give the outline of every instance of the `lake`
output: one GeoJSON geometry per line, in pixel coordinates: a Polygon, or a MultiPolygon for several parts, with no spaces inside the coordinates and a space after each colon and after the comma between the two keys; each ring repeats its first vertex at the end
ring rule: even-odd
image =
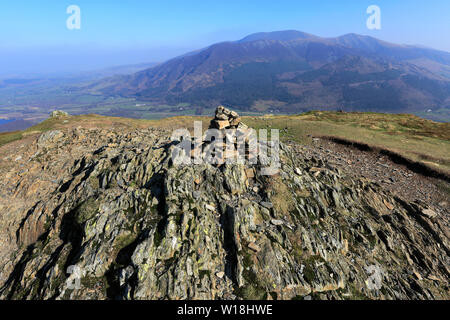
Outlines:
{"type": "Polygon", "coordinates": [[[0,119],[0,125],[5,124],[3,123],[7,123],[13,121],[13,120],[4,119],[0,119]]]}

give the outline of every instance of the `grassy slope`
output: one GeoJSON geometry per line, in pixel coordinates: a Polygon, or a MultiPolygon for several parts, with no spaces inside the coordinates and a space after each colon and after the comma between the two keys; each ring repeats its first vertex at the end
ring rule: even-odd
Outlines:
{"type": "MultiPolygon", "coordinates": [[[[450,123],[439,123],[409,115],[369,113],[309,112],[305,114],[294,116],[281,116],[243,117],[244,122],[255,129],[264,128],[276,128],[281,129],[281,138],[294,140],[306,144],[312,143],[312,137],[333,137],[366,144],[373,147],[392,151],[413,161],[417,161],[435,169],[450,173],[450,123]]],[[[90,127],[117,126],[142,127],[151,126],[172,129],[183,127],[192,128],[194,121],[202,121],[204,130],[208,125],[211,118],[186,116],[170,118],[159,120],[143,120],[109,117],[94,115],[83,115],[64,118],[49,119],[24,131],[0,134],[0,146],[28,135],[34,134],[61,127],[86,126],[90,127]]]]}
{"type": "Polygon", "coordinates": [[[399,114],[362,113],[312,112],[297,116],[285,116],[258,118],[251,118],[248,124],[256,128],[270,126],[274,128],[287,129],[283,135],[302,143],[310,143],[312,138],[307,135],[316,136],[334,137],[365,144],[375,148],[390,150],[414,161],[422,162],[434,168],[450,172],[450,123],[438,123],[411,115],[399,114]]]}

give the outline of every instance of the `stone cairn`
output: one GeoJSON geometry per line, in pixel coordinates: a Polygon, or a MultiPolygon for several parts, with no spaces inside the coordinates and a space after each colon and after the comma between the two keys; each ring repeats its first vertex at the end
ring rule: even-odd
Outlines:
{"type": "Polygon", "coordinates": [[[215,113],[215,117],[210,124],[210,128],[215,128],[220,130],[227,129],[247,129],[247,126],[241,122],[241,119],[237,113],[226,108],[222,106],[218,106],[215,113]]]}
{"type": "MultiPolygon", "coordinates": [[[[258,142],[256,135],[256,131],[253,136],[249,127],[242,122],[238,114],[234,111],[228,109],[223,106],[218,106],[215,113],[215,118],[210,123],[209,128],[217,129],[222,131],[224,139],[223,142],[223,149],[220,157],[224,162],[228,159],[237,159],[239,155],[237,139],[229,135],[234,134],[240,136],[240,140],[244,142],[244,161],[248,164],[256,164],[258,163],[264,166],[268,166],[271,160],[267,156],[270,148],[272,154],[278,147],[278,155],[279,153],[279,144],[264,140],[258,142]],[[226,141],[235,141],[230,151],[226,147],[226,141]],[[258,151],[264,151],[264,155],[262,161],[258,154],[258,151]]],[[[202,149],[207,151],[209,147],[214,147],[210,140],[206,142],[206,147],[202,149]]]]}
{"type": "Polygon", "coordinates": [[[201,152],[204,158],[208,156],[208,155],[215,156],[224,161],[229,158],[237,159],[238,153],[238,149],[237,140],[234,138],[229,136],[234,128],[234,133],[247,135],[244,140],[245,142],[245,160],[248,161],[252,155],[249,151],[249,147],[251,139],[248,135],[248,126],[243,123],[238,113],[228,109],[223,106],[218,106],[216,110],[214,119],[210,121],[209,129],[217,129],[221,131],[223,135],[223,149],[221,153],[216,154],[217,149],[213,149],[216,147],[216,141],[207,137],[203,140],[199,148],[195,149],[194,144],[192,145],[194,148],[191,152],[191,158],[195,157],[195,152],[201,152]],[[232,150],[227,150],[226,145],[227,139],[234,142],[232,150]]]}

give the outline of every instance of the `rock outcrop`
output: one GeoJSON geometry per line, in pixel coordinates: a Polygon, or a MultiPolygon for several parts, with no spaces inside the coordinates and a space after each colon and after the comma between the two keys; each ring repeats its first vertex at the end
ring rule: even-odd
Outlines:
{"type": "MultiPolygon", "coordinates": [[[[89,129],[79,128],[45,133],[35,141],[22,142],[20,157],[13,161],[2,160],[0,174],[0,299],[317,299],[449,299],[449,213],[432,210],[422,203],[408,202],[385,191],[379,185],[349,177],[326,162],[294,156],[290,148],[281,144],[281,168],[276,176],[261,175],[261,165],[229,164],[214,166],[207,163],[175,166],[171,158],[174,143],[169,140],[170,132],[157,129],[133,129],[127,128],[89,129]]],[[[220,128],[242,125],[233,112],[221,108],[212,124],[220,128]]],[[[9,157],[0,150],[0,158],[9,157]]]]}
{"type": "Polygon", "coordinates": [[[50,113],[50,117],[52,118],[59,117],[66,117],[70,115],[66,112],[61,110],[55,110],[50,113]]]}

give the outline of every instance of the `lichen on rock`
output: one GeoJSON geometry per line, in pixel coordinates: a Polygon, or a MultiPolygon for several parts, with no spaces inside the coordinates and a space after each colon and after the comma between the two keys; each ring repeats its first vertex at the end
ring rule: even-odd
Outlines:
{"type": "MultiPolygon", "coordinates": [[[[319,165],[307,159],[293,156],[289,147],[284,145],[280,149],[281,169],[275,177],[261,174],[261,164],[223,164],[219,166],[206,163],[175,166],[171,160],[170,132],[158,129],[92,129],[76,128],[46,133],[28,145],[29,150],[22,155],[27,170],[17,164],[0,171],[1,220],[0,229],[0,299],[295,299],[309,297],[332,299],[448,299],[449,261],[448,216],[394,196],[375,184],[346,176],[325,162],[319,165]],[[69,266],[76,266],[82,271],[81,288],[73,288],[69,266]],[[35,154],[45,154],[45,164],[37,161],[35,154]]],[[[224,108],[217,115],[213,126],[221,126],[217,121],[228,121],[229,126],[239,126],[237,114],[224,108]]]]}

